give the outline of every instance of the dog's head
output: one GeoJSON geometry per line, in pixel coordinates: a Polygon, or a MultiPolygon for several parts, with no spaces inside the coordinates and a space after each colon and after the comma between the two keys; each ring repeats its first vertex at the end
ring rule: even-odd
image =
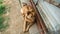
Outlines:
{"type": "Polygon", "coordinates": [[[35,13],[34,10],[31,5],[24,3],[23,4],[22,11],[24,14],[23,15],[27,14],[25,15],[30,16],[31,16],[35,13]]]}

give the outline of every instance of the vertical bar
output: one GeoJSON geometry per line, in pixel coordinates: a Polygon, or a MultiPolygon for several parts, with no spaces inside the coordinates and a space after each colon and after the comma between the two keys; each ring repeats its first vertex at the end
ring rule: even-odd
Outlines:
{"type": "Polygon", "coordinates": [[[39,34],[43,34],[47,32],[47,29],[41,17],[41,16],[38,11],[33,1],[34,0],[30,0],[30,2],[36,13],[37,18],[36,16],[37,20],[36,18],[38,26],[41,26],[38,28],[42,29],[42,32],[39,34]]]}

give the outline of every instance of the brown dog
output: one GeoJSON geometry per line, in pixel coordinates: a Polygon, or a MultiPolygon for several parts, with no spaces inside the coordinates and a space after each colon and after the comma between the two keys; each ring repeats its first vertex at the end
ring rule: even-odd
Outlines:
{"type": "Polygon", "coordinates": [[[24,26],[22,27],[24,27],[23,31],[25,32],[28,31],[32,24],[34,24],[35,20],[35,14],[36,16],[34,9],[33,10],[32,6],[26,4],[25,3],[21,9],[21,14],[23,15],[24,21],[24,26]]]}

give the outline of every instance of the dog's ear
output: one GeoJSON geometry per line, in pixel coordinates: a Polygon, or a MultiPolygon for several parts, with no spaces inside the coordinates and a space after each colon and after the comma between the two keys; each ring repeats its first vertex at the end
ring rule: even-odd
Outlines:
{"type": "Polygon", "coordinates": [[[28,4],[23,2],[22,5],[22,7],[27,5],[28,4]]]}

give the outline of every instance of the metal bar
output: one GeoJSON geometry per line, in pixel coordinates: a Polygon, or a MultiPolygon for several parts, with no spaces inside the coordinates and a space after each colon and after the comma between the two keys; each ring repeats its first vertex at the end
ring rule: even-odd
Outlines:
{"type": "Polygon", "coordinates": [[[21,8],[22,6],[21,0],[18,0],[20,5],[21,8]]]}
{"type": "Polygon", "coordinates": [[[36,13],[36,16],[37,20],[36,18],[38,26],[41,26],[38,28],[42,29],[42,33],[41,31],[40,34],[45,34],[47,31],[47,29],[41,17],[41,16],[38,11],[33,1],[34,0],[30,0],[30,2],[36,13]]]}

